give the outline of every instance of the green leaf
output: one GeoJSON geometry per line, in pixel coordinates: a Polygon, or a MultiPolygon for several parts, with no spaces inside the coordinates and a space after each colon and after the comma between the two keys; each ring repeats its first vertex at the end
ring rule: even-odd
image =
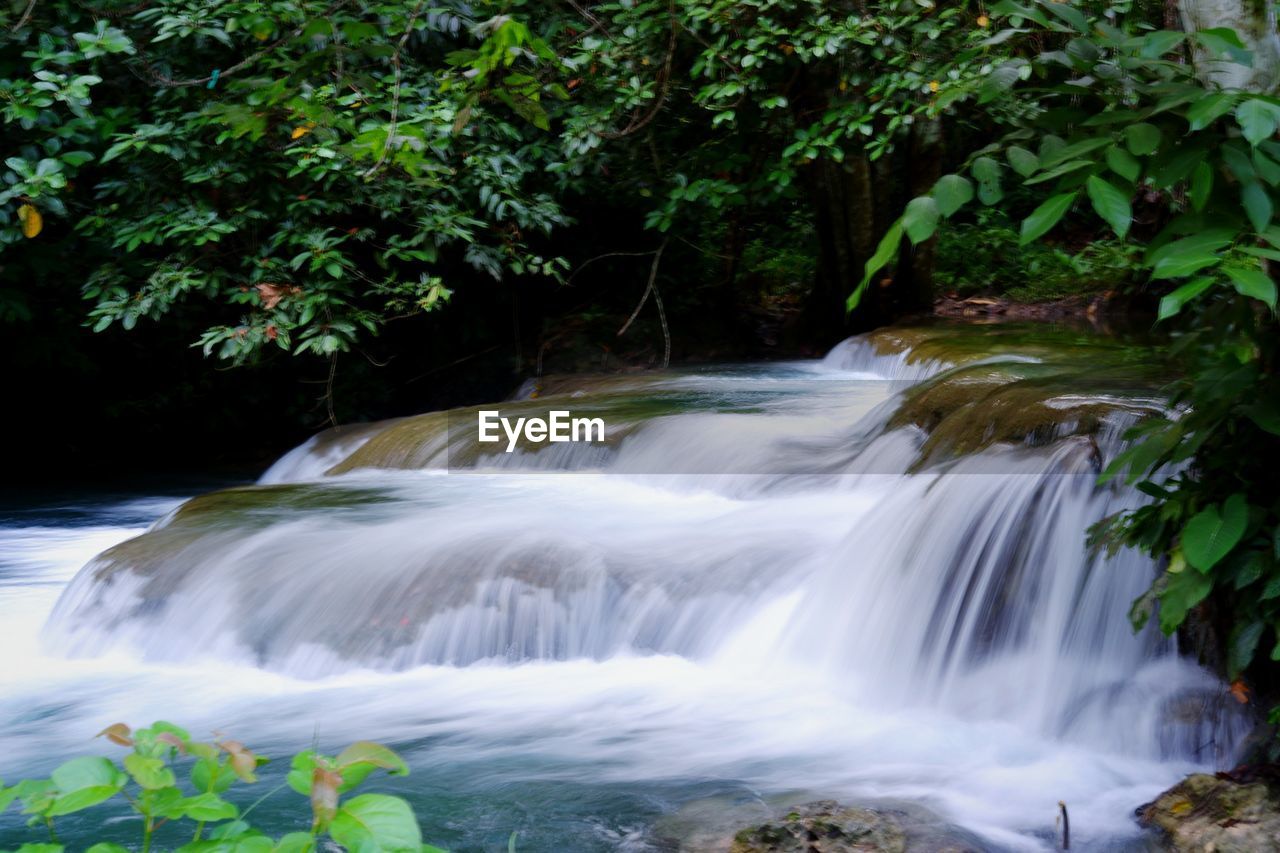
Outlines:
{"type": "Polygon", "coordinates": [[[1169,294],[1163,297],[1159,305],[1158,320],[1163,320],[1176,315],[1186,303],[1198,296],[1213,284],[1214,278],[1206,276],[1196,279],[1176,289],[1169,294]]]}
{"type": "Polygon", "coordinates": [[[1166,635],[1172,635],[1183,622],[1188,612],[1206,598],[1213,588],[1213,578],[1198,572],[1182,571],[1175,573],[1165,573],[1164,578],[1167,582],[1165,588],[1160,595],[1160,629],[1166,635]]]}
{"type": "MultiPolygon", "coordinates": [[[[1241,410],[1257,425],[1264,430],[1275,435],[1280,435],[1280,401],[1272,399],[1259,400],[1251,405],[1245,407],[1241,410]]],[[[1277,527],[1275,542],[1280,546],[1280,527],[1277,527]]]]}
{"type": "Polygon", "coordinates": [[[1183,529],[1181,540],[1182,550],[1190,564],[1201,572],[1208,572],[1234,548],[1244,534],[1248,518],[1248,506],[1243,494],[1234,494],[1220,508],[1216,505],[1207,507],[1189,520],[1183,529]]]}
{"type": "Polygon", "coordinates": [[[1165,30],[1147,33],[1143,38],[1140,56],[1146,59],[1155,59],[1163,56],[1182,44],[1185,37],[1184,33],[1165,30]]]}
{"type": "Polygon", "coordinates": [[[273,853],[308,853],[315,848],[315,840],[310,833],[302,832],[292,832],[280,838],[274,848],[273,853]]]}
{"type": "Polygon", "coordinates": [[[938,180],[933,189],[933,196],[937,206],[937,211],[944,217],[949,217],[974,198],[975,193],[972,182],[960,175],[950,174],[944,176],[938,180]]]}
{"type": "Polygon", "coordinates": [[[1087,20],[1082,12],[1069,3],[1045,2],[1044,6],[1053,14],[1079,33],[1087,33],[1089,29],[1087,20]]]}
{"type": "Polygon", "coordinates": [[[345,793],[359,784],[375,769],[383,769],[393,776],[408,776],[409,768],[400,756],[390,749],[380,744],[368,741],[360,741],[350,745],[335,758],[335,765],[344,782],[339,790],[345,793]]]}
{"type": "Polygon", "coordinates": [[[1280,116],[1280,107],[1256,97],[1245,99],[1236,109],[1235,115],[1245,139],[1254,147],[1274,135],[1280,116]]]}
{"type": "Polygon", "coordinates": [[[1105,156],[1109,168],[1115,173],[1130,182],[1136,182],[1141,172],[1141,165],[1139,161],[1123,148],[1117,145],[1113,145],[1107,149],[1105,156]]]}
{"type": "Polygon", "coordinates": [[[118,844],[107,842],[100,842],[88,848],[84,853],[130,853],[128,849],[118,844]]]}
{"type": "Polygon", "coordinates": [[[1020,245],[1025,245],[1039,238],[1056,225],[1070,208],[1076,197],[1076,192],[1059,194],[1047,200],[1034,210],[1021,224],[1020,245]]]}
{"type": "Polygon", "coordinates": [[[106,758],[94,757],[82,757],[67,762],[58,767],[51,776],[51,781],[59,793],[48,812],[52,816],[72,813],[92,806],[111,798],[126,785],[128,777],[106,758]]]}
{"type": "Polygon", "coordinates": [[[865,264],[863,279],[847,299],[846,310],[850,312],[856,308],[863,293],[874,275],[886,266],[896,254],[903,235],[903,226],[901,217],[892,224],[881,240],[874,255],[865,264]]]}
{"type": "Polygon", "coordinates": [[[220,793],[230,788],[236,780],[236,775],[230,768],[222,765],[216,757],[200,758],[192,766],[190,776],[193,787],[199,792],[220,793]]]}
{"type": "Polygon", "coordinates": [[[418,853],[422,844],[420,829],[408,804],[402,798],[377,794],[364,794],[351,799],[340,808],[329,826],[329,832],[332,838],[352,853],[379,853],[383,851],[412,851],[418,853]]]}
{"type": "Polygon", "coordinates": [[[244,821],[236,819],[219,825],[210,832],[210,839],[219,840],[227,840],[259,836],[263,834],[244,821]]]}
{"type": "Polygon", "coordinates": [[[291,762],[291,771],[286,775],[286,780],[290,787],[298,793],[309,796],[311,792],[313,775],[316,765],[316,752],[310,748],[295,755],[291,762]]]}
{"type": "Polygon", "coordinates": [[[1257,646],[1266,626],[1261,620],[1257,620],[1236,625],[1231,632],[1229,642],[1228,665],[1228,677],[1232,679],[1236,678],[1248,668],[1253,659],[1257,646]]]}
{"type": "Polygon", "coordinates": [[[1231,279],[1236,290],[1243,295],[1264,302],[1273,312],[1276,308],[1277,291],[1275,282],[1265,273],[1258,269],[1245,269],[1226,267],[1225,271],[1231,279]]]}
{"type": "Polygon", "coordinates": [[[134,753],[125,757],[123,762],[126,770],[141,787],[147,789],[157,789],[169,787],[176,784],[176,779],[173,773],[160,758],[147,758],[134,753]]]}
{"type": "Polygon", "coordinates": [[[1243,186],[1241,193],[1242,202],[1251,224],[1256,232],[1263,232],[1271,222],[1273,211],[1273,205],[1268,193],[1261,183],[1257,181],[1251,181],[1243,186]]]}
{"type": "Polygon", "coordinates": [[[1086,191],[1096,212],[1110,225],[1120,239],[1124,239],[1129,229],[1132,218],[1132,211],[1128,195],[1098,176],[1092,175],[1086,180],[1086,191]]]}
{"type": "Polygon", "coordinates": [[[1252,64],[1252,52],[1247,50],[1237,34],[1233,29],[1226,27],[1216,27],[1197,31],[1194,36],[1206,49],[1216,56],[1225,57],[1236,63],[1248,66],[1252,64]]]}
{"type": "Polygon", "coordinates": [[[1141,122],[1127,126],[1123,131],[1129,151],[1134,155],[1141,156],[1150,154],[1158,148],[1162,137],[1161,131],[1155,126],[1148,123],[1141,122]]]}
{"type": "Polygon", "coordinates": [[[990,157],[983,156],[976,158],[971,167],[971,173],[978,182],[978,198],[985,205],[992,205],[1000,201],[1003,197],[1001,186],[1001,168],[998,162],[990,157]]]}
{"type": "Polygon", "coordinates": [[[1010,146],[1006,152],[1006,156],[1012,168],[1021,176],[1027,177],[1034,173],[1039,167],[1040,162],[1037,155],[1026,149],[1016,146],[1010,146]]]}
{"type": "Polygon", "coordinates": [[[1252,160],[1255,171],[1266,183],[1273,187],[1280,185],[1280,164],[1264,154],[1261,148],[1255,148],[1252,153],[1252,160]]]}
{"type": "Polygon", "coordinates": [[[1152,277],[1156,279],[1178,278],[1190,275],[1204,268],[1218,263],[1222,258],[1217,252],[1231,243],[1232,238],[1228,231],[1211,231],[1178,240],[1163,246],[1152,252],[1148,259],[1148,263],[1152,268],[1152,277]]]}
{"type": "Polygon", "coordinates": [[[1189,191],[1189,199],[1195,212],[1199,212],[1203,210],[1212,190],[1213,182],[1213,169],[1207,162],[1201,162],[1196,167],[1192,175],[1189,191]]]}
{"type": "Polygon", "coordinates": [[[911,200],[908,204],[902,218],[903,226],[909,239],[915,245],[928,239],[934,235],[939,219],[939,209],[937,203],[932,197],[922,196],[911,200]]]}
{"type": "Polygon", "coordinates": [[[204,822],[226,820],[232,819],[238,816],[238,810],[236,806],[211,793],[206,793],[183,800],[181,805],[183,813],[190,819],[204,822]]]}
{"type": "Polygon", "coordinates": [[[1187,110],[1186,117],[1193,132],[1203,129],[1231,110],[1237,99],[1237,95],[1229,93],[1216,93],[1201,98],[1187,110]]]}
{"type": "Polygon", "coordinates": [[[1078,171],[1083,168],[1093,168],[1096,164],[1093,160],[1078,159],[1062,163],[1025,180],[1025,185],[1030,186],[1050,181],[1072,172],[1078,171]]]}

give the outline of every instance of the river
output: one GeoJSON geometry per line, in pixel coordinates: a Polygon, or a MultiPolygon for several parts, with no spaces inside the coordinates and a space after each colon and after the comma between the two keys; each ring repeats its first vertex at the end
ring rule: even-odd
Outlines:
{"type": "MultiPolygon", "coordinates": [[[[184,503],[180,495],[85,495],[28,502],[0,513],[0,778],[40,775],[71,755],[112,752],[95,734],[110,723],[171,719],[196,732],[223,731],[277,758],[315,743],[333,752],[354,739],[377,739],[401,750],[413,774],[378,784],[412,800],[428,841],[455,850],[505,850],[513,834],[519,851],[668,850],[689,847],[770,807],[822,798],[904,809],[917,829],[952,832],[985,850],[1053,850],[1058,801],[1070,805],[1075,849],[1143,849],[1132,811],[1188,772],[1228,762],[1245,725],[1223,703],[1221,685],[1150,628],[1135,636],[1125,614],[1157,569],[1139,554],[1097,555],[1084,542],[1090,524],[1140,499],[1135,491],[1095,483],[1127,425],[1158,407],[1159,372],[1143,349],[1079,333],[936,327],[844,343],[821,361],[713,367],[614,378],[566,377],[528,385],[505,407],[524,412],[562,406],[604,416],[615,438],[607,444],[489,452],[472,441],[474,409],[327,434],[288,454],[261,479],[184,503]]],[[[128,818],[107,810],[66,819],[64,839],[134,837],[128,818]]],[[[269,796],[257,815],[276,832],[306,824],[307,802],[285,789],[269,796]]],[[[0,817],[0,848],[28,837],[14,809],[0,817]]],[[[275,762],[248,798],[276,789],[288,761],[275,762]]]]}

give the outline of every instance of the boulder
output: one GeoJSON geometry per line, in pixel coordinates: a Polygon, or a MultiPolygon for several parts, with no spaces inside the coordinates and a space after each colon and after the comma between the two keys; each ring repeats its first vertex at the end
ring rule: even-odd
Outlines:
{"type": "Polygon", "coordinates": [[[899,853],[906,850],[906,836],[900,823],[892,814],[875,810],[842,806],[834,801],[824,800],[797,807],[773,820],[737,833],[730,849],[734,853],[845,853],[875,851],[886,853],[899,853]]]}
{"type": "Polygon", "coordinates": [[[1242,768],[1230,773],[1192,775],[1137,810],[1138,821],[1163,833],[1171,850],[1201,853],[1254,853],[1258,851],[1280,849],[1280,789],[1275,774],[1250,768],[1242,768]]]}

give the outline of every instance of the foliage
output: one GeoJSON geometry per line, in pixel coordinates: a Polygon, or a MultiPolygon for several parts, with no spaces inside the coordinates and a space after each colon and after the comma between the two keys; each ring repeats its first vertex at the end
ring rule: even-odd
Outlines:
{"type": "MultiPolygon", "coordinates": [[[[968,201],[953,202],[957,186],[1018,180],[1043,200],[1021,220],[1020,243],[1028,244],[1090,210],[1121,240],[1136,239],[1140,269],[1151,279],[1173,287],[1160,302],[1159,319],[1195,314],[1176,346],[1189,372],[1170,389],[1170,414],[1135,427],[1132,446],[1111,463],[1103,480],[1122,474],[1152,498],[1151,503],[1102,525],[1096,535],[1111,546],[1134,545],[1168,558],[1168,569],[1133,607],[1134,624],[1144,625],[1159,604],[1159,625],[1167,635],[1179,629],[1192,609],[1212,595],[1225,613],[1229,636],[1225,667],[1232,679],[1249,671],[1269,630],[1271,660],[1280,662],[1280,507],[1272,470],[1280,431],[1280,386],[1275,378],[1277,292],[1269,264],[1280,259],[1280,225],[1272,222],[1280,185],[1280,101],[1269,94],[1217,90],[1201,80],[1181,52],[1193,46],[1222,62],[1248,62],[1241,41],[1229,30],[1206,30],[1193,38],[1127,21],[1064,15],[1052,2],[1027,7],[1004,1],[991,11],[1006,27],[994,39],[1033,25],[1055,37],[1047,50],[1030,57],[1011,56],[993,72],[991,84],[1004,96],[1024,98],[1038,106],[1029,119],[968,159],[968,174],[945,177],[928,197],[913,201],[883,243],[896,246],[903,231],[914,244],[932,236],[938,223],[968,201]],[[1027,69],[1028,86],[1015,90],[1017,75],[1000,69],[1027,69]]],[[[864,287],[892,255],[883,252],[849,300],[854,307],[864,287]]]]}
{"type": "MultiPolygon", "coordinates": [[[[98,735],[131,750],[119,764],[105,757],[79,757],[62,764],[46,779],[30,779],[8,787],[0,786],[0,812],[17,802],[30,817],[29,826],[45,826],[50,842],[23,844],[19,853],[62,853],[55,828],[57,818],[121,800],[141,819],[141,851],[149,852],[158,831],[167,826],[167,835],[191,839],[177,848],[184,853],[299,853],[318,850],[325,837],[351,851],[407,851],[430,853],[439,849],[422,843],[420,829],[408,804],[399,797],[369,793],[345,797],[379,769],[393,776],[407,775],[409,769],[398,755],[380,744],[358,741],[332,757],[308,749],[294,757],[286,784],[311,801],[309,826],[273,839],[246,822],[257,803],[243,810],[222,796],[237,783],[255,784],[257,768],[268,761],[236,740],[195,741],[185,729],[162,721],[137,731],[116,723],[98,735]]],[[[127,847],[105,842],[88,847],[89,853],[125,853],[127,847]]]]}
{"type": "Polygon", "coordinates": [[[439,273],[469,269],[488,277],[560,274],[564,262],[539,255],[530,242],[565,219],[551,196],[530,187],[542,161],[543,98],[565,93],[533,75],[556,64],[551,50],[520,23],[508,18],[472,19],[464,10],[395,3],[237,2],[212,5],[172,0],[135,6],[38,3],[0,48],[0,93],[7,143],[0,235],[6,266],[35,265],[40,251],[83,260],[83,289],[95,330],[164,318],[187,303],[203,302],[212,323],[199,341],[205,352],[241,362],[266,347],[330,357],[396,317],[435,310],[447,302],[454,286],[439,273]]]}
{"type": "Polygon", "coordinates": [[[1015,224],[1001,209],[980,208],[973,222],[957,222],[938,232],[936,284],[942,290],[953,290],[962,296],[984,293],[998,293],[1021,302],[1037,302],[1105,291],[1129,289],[1133,285],[1134,247],[1114,240],[1092,240],[1075,251],[1041,242],[1022,245],[1015,224]]]}
{"type": "Polygon", "coordinates": [[[646,222],[661,231],[714,212],[789,196],[809,164],[824,157],[840,162],[849,150],[866,150],[873,160],[885,155],[937,96],[944,83],[979,77],[984,61],[980,44],[985,35],[976,7],[964,2],[940,8],[915,1],[878,3],[868,15],[851,6],[807,0],[710,1],[693,3],[597,3],[590,12],[591,29],[564,55],[568,66],[587,73],[571,82],[581,85],[580,100],[563,118],[566,153],[580,154],[632,135],[666,132],[663,115],[674,114],[697,129],[698,141],[669,164],[656,164],[663,186],[649,190],[658,200],[646,222]]]}

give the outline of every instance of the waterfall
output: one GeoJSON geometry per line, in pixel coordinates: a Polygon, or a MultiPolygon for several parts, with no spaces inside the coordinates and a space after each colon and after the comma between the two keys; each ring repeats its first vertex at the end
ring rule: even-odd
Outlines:
{"type": "Polygon", "coordinates": [[[1179,655],[1175,640],[1129,627],[1126,611],[1158,569],[1139,553],[1095,554],[1085,542],[1091,524],[1142,499],[1130,489],[1097,486],[1099,468],[1121,447],[1124,428],[1160,404],[1146,373],[1111,343],[1026,344],[995,335],[982,348],[946,329],[928,328],[846,341],[821,362],[690,371],[598,382],[563,377],[512,406],[592,406],[619,428],[607,447],[564,447],[485,456],[468,432],[475,410],[458,410],[323,434],[285,456],[257,484],[193,499],[145,534],[102,553],[80,572],[61,597],[44,631],[45,644],[72,658],[119,651],[156,664],[223,660],[303,679],[426,667],[515,667],[532,662],[614,661],[667,655],[747,679],[801,676],[860,709],[941,715],[1137,761],[1226,762],[1246,722],[1224,703],[1217,679],[1179,655]]]}

